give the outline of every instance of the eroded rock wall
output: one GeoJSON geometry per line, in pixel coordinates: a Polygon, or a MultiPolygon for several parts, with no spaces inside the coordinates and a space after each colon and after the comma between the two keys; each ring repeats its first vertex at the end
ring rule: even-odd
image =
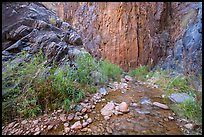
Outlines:
{"type": "MultiPolygon", "coordinates": [[[[79,32],[83,39],[83,42],[85,46],[93,55],[105,58],[109,60],[113,63],[119,64],[124,70],[127,70],[135,68],[140,65],[147,65],[153,68],[163,57],[163,63],[159,63],[165,68],[176,68],[179,70],[185,68],[187,61],[183,61],[186,55],[189,57],[194,52],[200,56],[202,35],[200,31],[202,25],[197,22],[201,22],[202,16],[201,17],[202,3],[195,2],[61,2],[57,3],[42,3],[47,7],[54,10],[63,19],[73,25],[75,29],[79,32]],[[183,50],[186,47],[195,47],[197,44],[197,48],[192,51],[187,50],[184,56],[183,50]],[[175,64],[178,55],[180,58],[180,63],[175,64]],[[171,56],[171,60],[165,60],[167,56],[171,56]],[[179,46],[183,48],[181,54],[180,51],[179,46]],[[190,44],[188,40],[191,40],[190,44]]],[[[197,63],[197,65],[202,65],[197,63]]]]}

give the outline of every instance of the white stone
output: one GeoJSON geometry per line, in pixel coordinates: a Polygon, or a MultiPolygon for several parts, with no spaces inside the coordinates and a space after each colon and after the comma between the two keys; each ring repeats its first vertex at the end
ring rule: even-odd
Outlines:
{"type": "Polygon", "coordinates": [[[153,102],[153,105],[163,109],[168,109],[170,108],[166,105],[158,102],[153,102]]]}
{"type": "Polygon", "coordinates": [[[69,125],[69,123],[64,123],[64,127],[68,127],[69,125]]]}
{"type": "Polygon", "coordinates": [[[51,130],[53,127],[53,125],[49,125],[48,128],[48,130],[51,130]]]}
{"type": "Polygon", "coordinates": [[[27,120],[23,120],[21,123],[22,125],[23,123],[23,125],[27,123],[27,120]]]}
{"type": "Polygon", "coordinates": [[[33,122],[35,126],[36,125],[38,124],[38,120],[34,120],[33,122]]]}
{"type": "Polygon", "coordinates": [[[107,116],[112,115],[113,112],[112,112],[115,106],[113,102],[110,102],[104,106],[101,110],[101,114],[104,116],[107,116]]]}
{"type": "Polygon", "coordinates": [[[81,129],[82,127],[81,123],[79,122],[81,121],[78,121],[74,123],[71,127],[71,129],[81,129]]]}
{"type": "Polygon", "coordinates": [[[193,124],[189,123],[183,126],[188,129],[193,129],[193,124]]]}
{"type": "Polygon", "coordinates": [[[88,119],[88,114],[86,114],[85,116],[84,114],[84,119],[88,119]]]}
{"type": "Polygon", "coordinates": [[[66,121],[66,117],[65,114],[60,114],[60,121],[61,119],[64,123],[66,121]]]}
{"type": "Polygon", "coordinates": [[[93,122],[94,121],[90,118],[88,118],[87,121],[89,124],[93,122]]]}
{"type": "Polygon", "coordinates": [[[65,127],[64,129],[65,133],[67,133],[71,130],[70,129],[69,127],[65,127]]]}

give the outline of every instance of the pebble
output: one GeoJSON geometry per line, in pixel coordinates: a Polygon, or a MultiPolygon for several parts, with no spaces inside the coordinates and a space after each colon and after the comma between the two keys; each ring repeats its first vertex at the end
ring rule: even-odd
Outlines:
{"type": "Polygon", "coordinates": [[[105,116],[104,118],[106,121],[110,119],[110,117],[109,116],[105,116]]]}
{"type": "Polygon", "coordinates": [[[84,128],[80,131],[84,132],[88,131],[88,128],[84,128]]]}
{"type": "Polygon", "coordinates": [[[93,131],[89,128],[88,127],[87,132],[91,132],[93,131]]]}
{"type": "Polygon", "coordinates": [[[64,129],[65,133],[67,133],[71,130],[70,129],[69,127],[65,127],[64,129]]]}
{"type": "Polygon", "coordinates": [[[30,133],[29,129],[28,131],[26,131],[25,135],[29,134],[30,133]]]}
{"type": "Polygon", "coordinates": [[[8,127],[9,128],[14,127],[12,126],[16,123],[14,122],[13,122],[9,124],[8,127]]]}
{"type": "Polygon", "coordinates": [[[75,116],[81,116],[82,114],[80,112],[76,112],[75,116]]]}
{"type": "Polygon", "coordinates": [[[56,111],[58,112],[56,113],[60,113],[64,110],[60,109],[56,111]]]}
{"type": "Polygon", "coordinates": [[[47,129],[50,130],[53,128],[53,125],[49,125],[47,129]]]}
{"type": "Polygon", "coordinates": [[[95,105],[91,105],[93,106],[90,108],[94,109],[95,107],[95,105]]]}
{"type": "Polygon", "coordinates": [[[86,114],[85,116],[84,114],[84,119],[88,119],[88,114],[86,114]]]}
{"type": "Polygon", "coordinates": [[[38,126],[35,130],[36,132],[40,131],[40,128],[38,126]]]}
{"type": "Polygon", "coordinates": [[[131,76],[127,75],[125,77],[126,82],[127,81],[132,81],[133,80],[131,76]]]}
{"type": "Polygon", "coordinates": [[[165,119],[163,120],[168,122],[168,119],[167,118],[163,118],[165,119]]]}
{"type": "Polygon", "coordinates": [[[36,125],[38,124],[38,120],[34,120],[33,122],[35,126],[36,125]]]}
{"type": "Polygon", "coordinates": [[[129,112],[128,106],[126,102],[121,102],[123,103],[119,104],[119,111],[124,112],[129,112]]]}
{"type": "Polygon", "coordinates": [[[69,125],[69,123],[64,123],[64,127],[68,127],[69,125]]]}
{"type": "Polygon", "coordinates": [[[60,114],[60,121],[61,119],[64,123],[66,121],[66,117],[65,114],[60,114]]]}
{"type": "Polygon", "coordinates": [[[81,129],[82,127],[81,123],[79,122],[81,121],[78,121],[74,123],[71,127],[71,129],[81,129]]]}
{"type": "Polygon", "coordinates": [[[73,119],[75,115],[72,113],[70,114],[69,115],[67,119],[70,121],[73,120],[73,119]]]}
{"type": "Polygon", "coordinates": [[[166,105],[158,102],[153,102],[153,105],[163,109],[168,109],[170,108],[166,105]]]}
{"type": "Polygon", "coordinates": [[[139,105],[136,103],[131,103],[130,106],[133,107],[137,107],[139,105]]]}
{"type": "Polygon", "coordinates": [[[84,113],[87,111],[87,108],[83,108],[81,112],[84,113]]]}
{"type": "Polygon", "coordinates": [[[167,117],[171,120],[173,120],[175,119],[171,116],[167,117]]]}
{"type": "Polygon", "coordinates": [[[23,123],[23,125],[27,123],[27,120],[23,120],[21,123],[22,125],[23,123]]]}
{"type": "Polygon", "coordinates": [[[183,126],[186,128],[192,130],[193,128],[193,124],[189,123],[183,126]]]}
{"type": "Polygon", "coordinates": [[[18,126],[19,124],[20,123],[16,123],[13,127],[14,128],[18,126]]]}
{"type": "Polygon", "coordinates": [[[112,134],[112,129],[110,127],[106,127],[107,132],[111,134],[112,134]]]}
{"type": "Polygon", "coordinates": [[[80,120],[80,117],[76,115],[75,114],[74,120],[80,120]]]}
{"type": "Polygon", "coordinates": [[[82,126],[85,127],[90,123],[87,122],[83,122],[82,126]]]}
{"type": "Polygon", "coordinates": [[[89,124],[93,122],[94,121],[90,118],[88,118],[87,121],[89,124]]]}
{"type": "Polygon", "coordinates": [[[39,135],[40,133],[40,131],[38,131],[33,134],[35,135],[39,135]]]}

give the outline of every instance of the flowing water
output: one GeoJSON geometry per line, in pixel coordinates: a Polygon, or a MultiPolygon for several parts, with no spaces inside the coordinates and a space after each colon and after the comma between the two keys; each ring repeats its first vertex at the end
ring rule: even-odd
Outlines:
{"type": "MultiPolygon", "coordinates": [[[[72,134],[87,134],[102,135],[104,134],[123,135],[127,134],[128,135],[149,134],[160,135],[178,135],[183,134],[177,122],[175,121],[175,117],[171,110],[165,110],[152,105],[153,102],[157,102],[164,103],[163,99],[161,98],[162,92],[158,89],[154,88],[150,88],[145,85],[143,85],[136,83],[129,83],[128,85],[129,89],[123,93],[119,90],[108,92],[110,93],[103,97],[106,100],[96,104],[95,110],[87,114],[93,119],[93,122],[88,126],[91,130],[91,132],[83,132],[80,130],[78,130],[72,134]],[[112,115],[108,121],[104,120],[103,116],[101,115],[100,110],[110,101],[117,103],[126,102],[127,104],[131,104],[132,102],[137,103],[137,105],[129,105],[129,113],[124,114],[116,116],[117,115],[112,115]],[[174,118],[173,120],[169,119],[168,116],[173,116],[174,118]]],[[[63,126],[59,126],[59,128],[50,131],[45,134],[59,134],[63,130],[63,126]]],[[[74,122],[76,121],[72,121],[72,123],[74,122]]]]}

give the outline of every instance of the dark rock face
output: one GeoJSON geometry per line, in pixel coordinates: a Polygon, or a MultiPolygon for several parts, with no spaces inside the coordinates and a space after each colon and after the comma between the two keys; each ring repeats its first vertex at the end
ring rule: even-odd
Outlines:
{"type": "Polygon", "coordinates": [[[101,57],[106,58],[112,62],[120,65],[124,70],[133,69],[140,65],[147,65],[153,67],[159,63],[162,67],[167,69],[172,67],[181,72],[187,71],[185,68],[189,71],[191,66],[198,71],[200,71],[202,67],[201,62],[202,58],[201,50],[202,46],[201,42],[202,38],[202,3],[196,2],[140,2],[107,2],[103,3],[97,2],[72,2],[68,3],[64,2],[51,3],[47,2],[44,5],[50,9],[56,11],[57,15],[73,25],[80,34],[86,47],[91,53],[97,57],[101,57]],[[192,61],[192,65],[187,65],[190,59],[192,61]],[[177,60],[178,64],[174,64],[177,60]]]}
{"type": "Polygon", "coordinates": [[[68,54],[69,47],[77,46],[81,47],[83,45],[82,40],[79,34],[67,23],[62,21],[51,11],[46,8],[46,7],[39,3],[19,2],[15,2],[11,3],[3,3],[2,8],[2,12],[5,14],[2,14],[2,43],[3,41],[2,47],[3,61],[10,59],[15,58],[15,54],[22,51],[29,51],[30,54],[33,54],[37,52],[41,49],[48,59],[47,62],[50,63],[54,61],[58,62],[68,54]]]}

